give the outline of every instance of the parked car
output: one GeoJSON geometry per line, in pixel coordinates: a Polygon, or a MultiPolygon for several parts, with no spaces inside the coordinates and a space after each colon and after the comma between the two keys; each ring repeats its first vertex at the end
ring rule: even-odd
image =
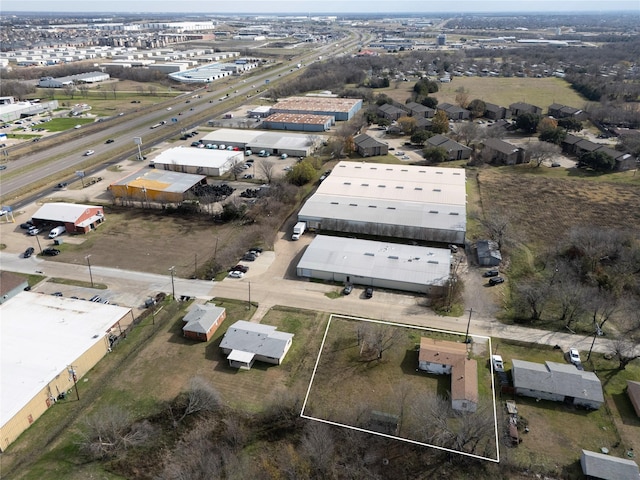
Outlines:
{"type": "Polygon", "coordinates": [[[502,357],[499,355],[493,355],[492,354],[491,359],[493,366],[493,370],[496,372],[504,372],[504,365],[502,357]]]}
{"type": "Polygon", "coordinates": [[[498,284],[504,283],[504,278],[500,277],[494,277],[489,280],[489,285],[494,286],[498,284]]]}
{"type": "Polygon", "coordinates": [[[576,365],[581,364],[581,361],[579,353],[577,349],[573,348],[572,347],[569,351],[569,359],[572,364],[576,365]]]}
{"type": "Polygon", "coordinates": [[[55,292],[51,294],[51,295],[59,297],[62,297],[63,295],[63,293],[61,292],[55,292]]]}
{"type": "Polygon", "coordinates": [[[39,228],[33,227],[34,228],[30,228],[27,233],[32,236],[34,236],[40,233],[41,230],[39,228]]]}
{"type": "Polygon", "coordinates": [[[263,250],[261,247],[253,247],[248,250],[251,252],[256,252],[260,254],[264,251],[263,250]]]}
{"type": "Polygon", "coordinates": [[[58,226],[53,228],[50,232],[48,236],[48,238],[53,239],[66,232],[66,228],[63,226],[58,226]]]}
{"type": "Polygon", "coordinates": [[[33,247],[28,247],[25,251],[23,255],[24,258],[28,258],[31,257],[34,252],[35,251],[33,247]]]}
{"type": "Polygon", "coordinates": [[[353,287],[350,283],[343,288],[343,295],[348,295],[352,292],[353,288],[353,287]]]}
{"type": "Polygon", "coordinates": [[[23,229],[28,230],[34,227],[33,223],[30,222],[32,221],[27,221],[27,222],[20,224],[20,228],[23,229]]]}
{"type": "Polygon", "coordinates": [[[245,274],[243,272],[236,270],[234,270],[229,273],[229,277],[234,278],[243,278],[245,274]]]}
{"type": "Polygon", "coordinates": [[[495,277],[499,276],[499,271],[494,269],[495,270],[490,270],[486,271],[483,273],[483,277],[495,277]]]}
{"type": "Polygon", "coordinates": [[[249,267],[245,265],[238,264],[234,266],[228,271],[239,271],[245,273],[249,270],[249,267]]]}
{"type": "Polygon", "coordinates": [[[257,257],[255,254],[250,253],[246,253],[242,258],[242,260],[247,261],[255,261],[257,257]]]}
{"type": "Polygon", "coordinates": [[[452,253],[456,253],[458,252],[458,248],[457,245],[451,244],[447,245],[452,253]]]}
{"type": "Polygon", "coordinates": [[[55,256],[56,256],[60,254],[60,250],[59,249],[51,248],[45,248],[42,253],[44,254],[42,255],[55,256]]]}
{"type": "Polygon", "coordinates": [[[365,296],[368,300],[369,299],[373,297],[373,288],[371,287],[367,287],[365,291],[365,296]]]}

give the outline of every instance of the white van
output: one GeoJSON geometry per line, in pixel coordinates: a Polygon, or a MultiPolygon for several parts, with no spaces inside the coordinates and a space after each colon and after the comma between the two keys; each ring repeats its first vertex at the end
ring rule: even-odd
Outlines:
{"type": "Polygon", "coordinates": [[[53,228],[50,232],[48,236],[51,239],[55,238],[62,234],[66,232],[66,228],[63,226],[60,226],[53,228]]]}

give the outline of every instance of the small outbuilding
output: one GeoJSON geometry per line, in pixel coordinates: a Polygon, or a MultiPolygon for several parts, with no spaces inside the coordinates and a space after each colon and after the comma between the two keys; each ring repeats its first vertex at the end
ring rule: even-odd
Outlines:
{"type": "Polygon", "coordinates": [[[485,267],[492,267],[497,266],[502,262],[502,257],[497,242],[490,240],[480,240],[476,242],[476,248],[479,265],[485,267]]]}
{"type": "Polygon", "coordinates": [[[605,454],[584,450],[582,450],[580,461],[583,473],[588,479],[613,480],[638,480],[640,476],[639,468],[636,462],[632,460],[615,457],[605,454]]]}
{"type": "Polygon", "coordinates": [[[633,406],[637,416],[640,417],[640,382],[637,381],[627,380],[627,394],[633,406]]]}
{"type": "Polygon", "coordinates": [[[239,320],[229,327],[220,344],[221,351],[228,356],[227,358],[231,367],[247,370],[251,368],[256,360],[277,365],[281,364],[292,344],[293,334],[277,331],[277,327],[239,320]]]}
{"type": "Polygon", "coordinates": [[[187,338],[203,341],[209,341],[219,326],[223,323],[226,318],[226,309],[222,307],[218,307],[213,304],[194,304],[190,309],[183,319],[184,324],[183,329],[183,335],[187,338]]]}

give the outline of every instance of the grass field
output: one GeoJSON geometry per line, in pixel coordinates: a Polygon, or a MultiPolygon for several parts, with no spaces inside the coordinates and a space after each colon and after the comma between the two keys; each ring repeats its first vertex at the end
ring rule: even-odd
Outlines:
{"type": "MultiPolygon", "coordinates": [[[[556,78],[502,78],[480,77],[453,77],[453,81],[449,83],[439,83],[439,91],[431,95],[438,99],[439,103],[449,103],[456,104],[456,90],[463,89],[468,96],[468,100],[478,99],[506,107],[515,102],[524,102],[539,106],[545,113],[548,106],[554,102],[577,108],[583,108],[587,101],[575,92],[566,81],[556,78]]],[[[394,86],[379,91],[404,104],[411,95],[414,83],[410,82],[399,83],[398,89],[394,86]]]]}
{"type": "Polygon", "coordinates": [[[524,165],[522,168],[486,168],[479,171],[478,180],[481,203],[485,216],[499,212],[506,213],[511,219],[513,237],[536,248],[544,248],[549,245],[549,238],[557,242],[575,226],[589,226],[630,230],[640,237],[640,177],[631,172],[589,177],[580,177],[580,171],[561,170],[557,176],[546,176],[547,168],[532,168],[524,165]]]}
{"type": "MultiPolygon", "coordinates": [[[[437,395],[446,399],[451,388],[451,375],[431,375],[418,371],[418,346],[422,336],[460,342],[461,335],[452,335],[397,326],[386,326],[364,321],[333,317],[325,341],[305,412],[309,416],[360,428],[369,429],[368,420],[371,412],[376,411],[398,416],[401,421],[397,437],[430,443],[420,436],[421,412],[416,411],[415,405],[420,405],[425,395],[437,395]],[[358,340],[357,328],[389,328],[397,335],[396,340],[379,360],[367,350],[367,344],[358,340]]],[[[484,348],[484,353],[478,356],[479,412],[484,408],[489,413],[491,426],[493,426],[491,379],[487,363],[488,354],[484,348]]],[[[480,451],[492,459],[497,456],[494,438],[490,429],[489,436],[482,441],[480,451]]],[[[456,419],[448,419],[449,427],[455,429],[456,419]]]]}

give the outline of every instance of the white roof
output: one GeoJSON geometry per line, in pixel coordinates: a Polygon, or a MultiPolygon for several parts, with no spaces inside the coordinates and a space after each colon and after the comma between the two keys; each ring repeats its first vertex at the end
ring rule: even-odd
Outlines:
{"type": "Polygon", "coordinates": [[[230,161],[242,161],[244,157],[243,152],[190,147],[177,147],[166,150],[153,159],[155,164],[164,164],[169,165],[174,164],[188,166],[211,168],[220,168],[230,161]]]}
{"type": "Polygon", "coordinates": [[[229,361],[235,361],[247,364],[251,362],[255,355],[254,353],[237,350],[232,350],[227,357],[229,361]]]}
{"type": "Polygon", "coordinates": [[[203,139],[206,143],[236,143],[254,146],[260,146],[264,148],[291,149],[309,149],[311,144],[308,134],[301,134],[277,132],[267,132],[259,130],[246,129],[240,130],[223,128],[212,132],[206,135],[203,139]]]}
{"type": "Polygon", "coordinates": [[[370,223],[458,231],[466,231],[466,206],[465,173],[463,169],[343,161],[338,163],[318,188],[316,192],[302,207],[297,218],[301,220],[331,219],[361,223],[370,223]]]}
{"type": "MultiPolygon", "coordinates": [[[[104,337],[111,328],[129,312],[129,308],[30,292],[22,292],[0,306],[0,367],[2,374],[0,378],[0,425],[4,425],[40,391],[59,374],[70,366],[90,348],[98,342],[105,342],[104,337]]],[[[81,375],[87,372],[77,372],[81,375]]]]}
{"type": "Polygon", "coordinates": [[[62,222],[75,223],[79,217],[85,213],[89,209],[104,208],[100,206],[97,206],[78,204],[59,202],[53,203],[46,203],[39,209],[35,213],[31,218],[53,220],[62,222]]]}
{"type": "Polygon", "coordinates": [[[322,271],[330,271],[342,274],[425,285],[443,285],[449,277],[451,260],[451,252],[447,249],[434,248],[322,235],[317,235],[306,250],[297,266],[298,269],[306,269],[322,271]]]}

